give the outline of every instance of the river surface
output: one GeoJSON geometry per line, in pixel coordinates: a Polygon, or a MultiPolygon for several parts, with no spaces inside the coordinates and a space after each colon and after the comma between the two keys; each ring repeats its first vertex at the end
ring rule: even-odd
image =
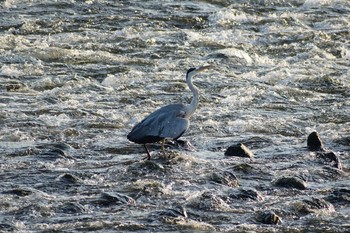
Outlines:
{"type": "Polygon", "coordinates": [[[4,0],[0,4],[0,232],[211,232],[350,232],[350,226],[350,90],[350,0],[282,0],[240,1],[220,0],[184,1],[127,1],[93,0],[89,1],[4,0]],[[191,126],[181,139],[188,143],[186,147],[168,142],[166,149],[171,158],[163,160],[159,144],[149,145],[152,158],[149,162],[142,159],[146,156],[143,146],[128,141],[126,137],[134,125],[154,110],[167,104],[190,102],[192,95],[185,82],[186,71],[190,68],[209,64],[215,67],[196,76],[193,81],[200,90],[200,105],[191,119],[191,126]],[[337,167],[318,152],[309,151],[306,142],[308,135],[314,131],[318,132],[326,151],[333,151],[343,168],[337,167]],[[251,158],[225,156],[226,148],[242,143],[255,155],[251,158]],[[295,183],[281,185],[282,177],[295,183]]]}

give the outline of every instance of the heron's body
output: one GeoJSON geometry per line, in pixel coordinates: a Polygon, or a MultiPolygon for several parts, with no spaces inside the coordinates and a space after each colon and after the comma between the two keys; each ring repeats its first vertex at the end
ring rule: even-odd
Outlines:
{"type": "Polygon", "coordinates": [[[162,140],[162,150],[165,157],[164,146],[164,139],[171,139],[175,140],[182,136],[184,132],[188,129],[189,125],[189,119],[196,109],[198,105],[199,97],[198,89],[192,84],[192,77],[199,72],[208,68],[210,66],[205,66],[197,69],[193,68],[189,69],[186,76],[186,80],[189,87],[193,94],[192,100],[190,104],[171,104],[163,107],[150,114],[139,123],[133,127],[132,131],[127,135],[128,139],[133,142],[144,145],[147,152],[147,158],[150,159],[150,155],[148,150],[146,146],[147,143],[154,143],[162,140]]]}
{"type": "Polygon", "coordinates": [[[186,105],[182,104],[172,104],[163,107],[159,109],[152,113],[135,126],[132,130],[127,136],[130,141],[140,144],[153,143],[160,141],[163,139],[167,138],[176,140],[178,138],[186,131],[189,125],[189,121],[186,117],[186,105]],[[171,121],[168,119],[172,119],[171,121]]]}

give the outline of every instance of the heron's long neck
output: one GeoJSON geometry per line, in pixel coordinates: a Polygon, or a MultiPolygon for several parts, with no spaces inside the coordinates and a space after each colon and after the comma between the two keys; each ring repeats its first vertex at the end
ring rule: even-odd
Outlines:
{"type": "Polygon", "coordinates": [[[199,93],[198,89],[194,86],[192,82],[192,77],[195,75],[188,75],[186,78],[187,83],[189,88],[192,92],[193,93],[193,97],[191,102],[188,106],[187,113],[186,111],[186,116],[189,117],[194,113],[198,105],[199,101],[199,93]]]}

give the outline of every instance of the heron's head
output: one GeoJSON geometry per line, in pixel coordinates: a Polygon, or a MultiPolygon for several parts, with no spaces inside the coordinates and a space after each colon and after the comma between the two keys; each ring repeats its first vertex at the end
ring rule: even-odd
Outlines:
{"type": "Polygon", "coordinates": [[[188,77],[191,76],[191,77],[200,72],[204,71],[213,67],[212,65],[205,65],[207,66],[203,66],[196,68],[191,68],[187,71],[187,75],[188,77]]]}

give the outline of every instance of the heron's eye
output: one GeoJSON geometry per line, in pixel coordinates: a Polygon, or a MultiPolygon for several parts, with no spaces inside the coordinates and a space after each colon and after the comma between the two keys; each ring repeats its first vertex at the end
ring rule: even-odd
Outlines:
{"type": "Polygon", "coordinates": [[[191,72],[197,69],[195,68],[191,68],[187,71],[187,75],[191,72]]]}
{"type": "Polygon", "coordinates": [[[185,118],[185,114],[186,115],[185,111],[180,111],[177,115],[176,117],[181,118],[185,118]]]}

